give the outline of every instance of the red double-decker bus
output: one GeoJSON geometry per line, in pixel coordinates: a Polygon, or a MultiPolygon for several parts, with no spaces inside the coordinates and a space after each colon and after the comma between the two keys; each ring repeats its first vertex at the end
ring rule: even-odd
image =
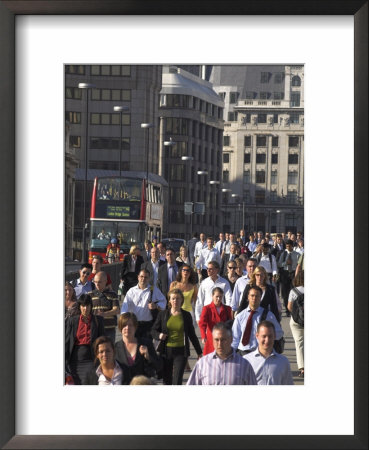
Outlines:
{"type": "Polygon", "coordinates": [[[164,190],[167,186],[167,182],[161,177],[155,174],[149,173],[147,182],[146,173],[135,171],[123,171],[121,177],[117,176],[101,177],[95,178],[92,195],[90,220],[91,222],[89,258],[90,263],[94,254],[101,255],[106,263],[106,250],[112,238],[116,238],[120,249],[119,260],[123,260],[124,255],[128,253],[131,246],[135,244],[142,248],[145,239],[150,239],[154,234],[160,238],[163,228],[164,190]]]}

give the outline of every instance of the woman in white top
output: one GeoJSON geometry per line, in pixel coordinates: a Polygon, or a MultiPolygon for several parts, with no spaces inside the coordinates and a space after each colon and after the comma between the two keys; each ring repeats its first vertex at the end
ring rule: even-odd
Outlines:
{"type": "MultiPolygon", "coordinates": [[[[302,326],[296,322],[291,315],[290,324],[291,331],[295,342],[297,363],[299,374],[298,376],[304,378],[304,326],[302,326]]],[[[294,288],[292,288],[289,295],[287,309],[292,313],[294,301],[299,297],[299,293],[304,293],[304,272],[300,271],[293,281],[294,288]]]]}
{"type": "Polygon", "coordinates": [[[115,351],[113,343],[109,337],[105,336],[101,336],[96,339],[93,346],[94,350],[96,366],[91,371],[88,378],[88,384],[93,385],[122,385],[126,377],[124,369],[115,359],[115,351]]]}

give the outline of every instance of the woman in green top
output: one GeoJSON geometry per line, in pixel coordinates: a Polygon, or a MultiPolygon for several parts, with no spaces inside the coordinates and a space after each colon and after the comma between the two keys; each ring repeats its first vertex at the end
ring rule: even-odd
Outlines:
{"type": "Polygon", "coordinates": [[[168,296],[168,309],[159,312],[151,331],[153,338],[162,340],[166,343],[161,355],[164,357],[163,378],[164,385],[182,385],[183,375],[187,360],[190,354],[189,345],[189,339],[190,339],[200,359],[202,355],[202,350],[194,329],[191,314],[183,309],[184,296],[180,289],[174,289],[169,291],[168,296]]]}

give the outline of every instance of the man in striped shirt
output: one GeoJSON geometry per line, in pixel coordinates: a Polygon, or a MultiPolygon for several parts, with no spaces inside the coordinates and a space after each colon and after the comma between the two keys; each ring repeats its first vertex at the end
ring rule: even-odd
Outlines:
{"type": "Polygon", "coordinates": [[[197,362],[187,382],[187,385],[257,385],[255,374],[250,363],[235,351],[232,347],[232,331],[229,325],[223,322],[219,322],[214,325],[212,333],[213,335],[213,343],[215,351],[202,357],[197,362]]]}

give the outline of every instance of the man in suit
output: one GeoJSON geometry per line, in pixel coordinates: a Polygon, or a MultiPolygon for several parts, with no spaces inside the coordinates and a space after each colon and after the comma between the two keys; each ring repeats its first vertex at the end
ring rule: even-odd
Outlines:
{"type": "Polygon", "coordinates": [[[157,282],[158,275],[158,271],[160,266],[165,265],[165,261],[163,261],[159,259],[160,253],[158,248],[156,247],[152,247],[150,253],[151,251],[151,259],[143,263],[141,267],[141,270],[146,269],[149,273],[150,274],[149,283],[151,285],[156,286],[157,282]]]}
{"type": "Polygon", "coordinates": [[[231,244],[230,249],[230,253],[224,255],[221,265],[221,276],[226,277],[227,273],[227,268],[229,260],[230,261],[235,261],[235,259],[239,257],[236,253],[237,248],[237,244],[231,244]]]}
{"type": "Polygon", "coordinates": [[[166,251],[166,263],[159,267],[158,274],[157,286],[161,291],[166,298],[170,285],[176,278],[179,269],[183,263],[176,260],[175,251],[169,247],[166,251]]]}
{"type": "Polygon", "coordinates": [[[138,279],[138,274],[140,271],[141,265],[145,262],[140,254],[139,246],[133,245],[130,250],[130,253],[124,258],[121,275],[121,279],[124,285],[123,290],[124,296],[130,288],[137,285],[138,279]]]}
{"type": "Polygon", "coordinates": [[[149,240],[145,240],[144,245],[144,249],[142,250],[141,255],[143,258],[144,262],[146,262],[150,260],[151,258],[151,248],[153,248],[152,244],[149,240]]]}

